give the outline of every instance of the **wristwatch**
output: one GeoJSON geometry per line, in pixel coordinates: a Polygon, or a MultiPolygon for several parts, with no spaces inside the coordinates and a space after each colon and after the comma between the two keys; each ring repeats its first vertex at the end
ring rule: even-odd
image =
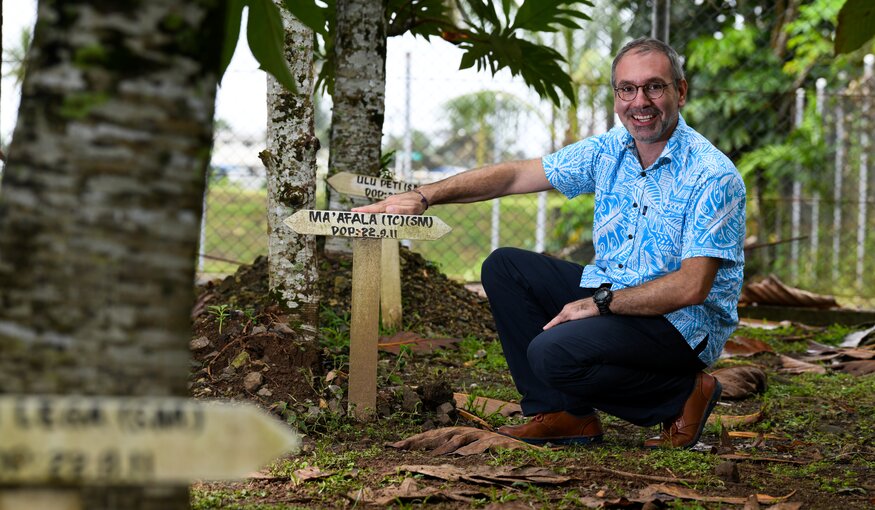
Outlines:
{"type": "Polygon", "coordinates": [[[600,315],[611,315],[612,313],[609,307],[613,297],[613,293],[609,287],[604,286],[597,289],[593,295],[592,298],[599,311],[600,315]]]}

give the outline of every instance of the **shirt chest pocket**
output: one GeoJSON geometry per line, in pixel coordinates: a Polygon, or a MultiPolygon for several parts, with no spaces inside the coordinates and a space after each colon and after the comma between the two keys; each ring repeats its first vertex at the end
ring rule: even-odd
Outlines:
{"type": "Polygon", "coordinates": [[[641,236],[642,244],[651,246],[657,254],[658,258],[664,259],[663,264],[668,267],[672,267],[678,265],[682,250],[682,245],[685,214],[685,208],[678,204],[671,201],[662,204],[654,203],[647,201],[641,211],[642,215],[640,225],[642,229],[641,236]]]}

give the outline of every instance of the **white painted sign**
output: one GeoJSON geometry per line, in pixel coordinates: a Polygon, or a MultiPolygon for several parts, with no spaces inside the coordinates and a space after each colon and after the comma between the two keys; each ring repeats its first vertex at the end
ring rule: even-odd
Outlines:
{"type": "Polygon", "coordinates": [[[337,191],[344,194],[369,198],[375,200],[381,200],[391,195],[405,192],[413,190],[416,186],[415,184],[346,172],[340,172],[327,179],[327,182],[337,191]]]}
{"type": "Polygon", "coordinates": [[[387,214],[326,210],[301,210],[284,220],[285,224],[300,234],[369,238],[410,239],[420,239],[431,240],[438,239],[452,229],[438,217],[430,216],[387,214]]]}
{"type": "Polygon", "coordinates": [[[186,484],[196,480],[236,479],[260,468],[278,456],[297,449],[301,440],[289,427],[251,404],[204,402],[181,398],[111,397],[7,395],[0,397],[0,484],[51,484],[58,483],[110,485],[178,482],[186,484]]]}

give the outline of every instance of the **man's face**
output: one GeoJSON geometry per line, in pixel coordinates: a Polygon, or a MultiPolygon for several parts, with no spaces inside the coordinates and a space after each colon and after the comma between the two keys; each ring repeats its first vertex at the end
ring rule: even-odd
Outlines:
{"type": "Polygon", "coordinates": [[[651,83],[659,83],[670,84],[665,89],[662,96],[656,99],[649,99],[642,88],[637,90],[637,96],[631,101],[624,101],[615,95],[614,110],[637,143],[664,143],[669,139],[677,123],[679,108],[685,104],[687,84],[683,79],[676,87],[672,77],[669,58],[660,52],[635,53],[634,51],[623,56],[617,65],[615,73],[616,86],[621,87],[625,85],[639,86],[651,83]]]}

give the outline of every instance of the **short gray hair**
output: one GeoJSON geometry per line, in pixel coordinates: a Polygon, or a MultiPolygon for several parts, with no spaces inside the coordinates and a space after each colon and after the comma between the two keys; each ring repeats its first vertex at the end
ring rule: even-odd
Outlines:
{"type": "Polygon", "coordinates": [[[626,44],[618,53],[613,61],[611,71],[611,83],[612,87],[616,87],[615,75],[617,66],[622,57],[631,52],[640,53],[647,53],[655,51],[662,53],[669,59],[671,69],[672,77],[676,85],[680,83],[684,78],[684,71],[678,53],[669,45],[657,39],[643,37],[634,40],[626,44]]]}

